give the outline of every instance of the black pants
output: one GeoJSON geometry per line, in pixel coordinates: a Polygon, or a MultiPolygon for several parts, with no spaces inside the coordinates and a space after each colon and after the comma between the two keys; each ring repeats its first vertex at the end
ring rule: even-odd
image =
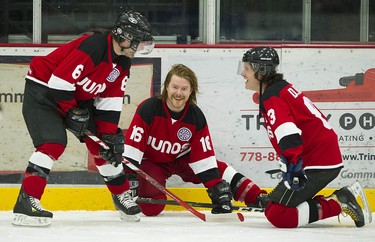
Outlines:
{"type": "Polygon", "coordinates": [[[61,144],[65,147],[67,143],[67,135],[65,127],[65,119],[59,115],[57,111],[42,101],[47,98],[50,102],[55,103],[49,95],[49,91],[48,87],[38,84],[32,81],[26,80],[24,94],[23,104],[22,111],[23,115],[27,128],[32,140],[35,148],[36,147],[44,143],[57,143],[61,144]]]}
{"type": "MultiPolygon", "coordinates": [[[[29,133],[33,141],[34,147],[40,146],[41,144],[48,143],[58,143],[66,147],[67,143],[67,135],[66,131],[65,118],[61,116],[57,110],[46,103],[48,102],[58,107],[53,98],[49,92],[49,88],[30,80],[26,80],[24,94],[22,112],[29,133]]],[[[94,115],[95,109],[93,104],[95,100],[89,100],[87,101],[79,102],[78,105],[81,108],[87,108],[90,113],[90,117],[88,130],[97,135],[96,126],[94,119],[94,115]]]]}
{"type": "Polygon", "coordinates": [[[299,191],[294,191],[290,190],[285,186],[283,182],[280,182],[269,195],[272,202],[281,204],[290,207],[296,207],[300,204],[308,200],[313,198],[316,194],[324,188],[339,175],[341,168],[332,169],[322,170],[323,169],[307,170],[305,171],[307,178],[306,186],[303,190],[299,191]]]}

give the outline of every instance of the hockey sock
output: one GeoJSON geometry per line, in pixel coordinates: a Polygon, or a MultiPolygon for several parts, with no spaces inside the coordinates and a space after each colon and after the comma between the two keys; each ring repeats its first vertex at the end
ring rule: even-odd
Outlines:
{"type": "Polygon", "coordinates": [[[22,182],[24,192],[27,194],[40,200],[43,194],[47,183],[46,179],[41,177],[37,175],[31,174],[27,172],[26,171],[25,177],[22,182]]]}
{"type": "Polygon", "coordinates": [[[322,196],[317,196],[313,199],[315,200],[319,203],[321,207],[320,209],[321,211],[319,219],[320,220],[335,216],[338,216],[341,212],[341,207],[339,203],[332,199],[327,199],[322,196]]]}
{"type": "Polygon", "coordinates": [[[217,161],[218,167],[223,179],[230,183],[230,186],[232,191],[233,197],[236,201],[244,202],[246,204],[255,203],[257,196],[261,193],[266,193],[266,191],[262,190],[254,183],[250,179],[239,173],[232,167],[227,165],[226,163],[221,161],[217,161]]]}
{"type": "Polygon", "coordinates": [[[121,175],[113,179],[107,180],[105,178],[105,183],[112,194],[120,194],[130,189],[130,185],[124,173],[121,174],[121,175]]]}

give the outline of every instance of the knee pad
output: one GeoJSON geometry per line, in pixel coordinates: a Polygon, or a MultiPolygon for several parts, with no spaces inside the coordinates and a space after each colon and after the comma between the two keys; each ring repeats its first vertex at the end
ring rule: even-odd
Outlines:
{"type": "MultiPolygon", "coordinates": [[[[139,203],[137,204],[141,207],[142,213],[146,216],[156,216],[160,214],[164,209],[165,208],[165,204],[155,204],[143,203],[139,203]]],[[[161,199],[166,200],[166,195],[162,194],[160,194],[152,197],[150,198],[157,199],[161,199]]]]}
{"type": "Polygon", "coordinates": [[[279,204],[274,203],[270,203],[267,207],[265,213],[265,215],[270,223],[274,226],[278,228],[296,228],[298,225],[298,212],[297,208],[293,208],[289,207],[279,204]]]}

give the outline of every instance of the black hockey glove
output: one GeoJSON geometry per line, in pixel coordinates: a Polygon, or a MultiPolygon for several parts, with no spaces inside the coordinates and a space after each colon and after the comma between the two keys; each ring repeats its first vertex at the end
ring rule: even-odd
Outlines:
{"type": "Polygon", "coordinates": [[[207,190],[208,194],[212,201],[212,204],[216,206],[211,210],[211,213],[215,214],[226,213],[231,213],[233,209],[232,206],[232,196],[230,187],[229,183],[224,180],[223,181],[210,188],[207,190]]]}
{"type": "Polygon", "coordinates": [[[116,167],[120,164],[122,164],[122,155],[124,151],[124,141],[125,141],[123,132],[119,127],[118,130],[116,134],[102,134],[102,141],[106,143],[109,148],[110,149],[106,149],[102,147],[100,149],[99,154],[102,158],[110,163],[114,166],[116,167]]]}
{"type": "Polygon", "coordinates": [[[89,113],[87,109],[75,108],[77,107],[73,107],[68,110],[66,120],[65,119],[66,124],[66,128],[74,134],[80,141],[80,142],[84,142],[83,139],[85,136],[85,132],[87,128],[89,120],[89,113]]]}
{"type": "Polygon", "coordinates": [[[255,203],[249,203],[248,206],[250,207],[261,208],[265,208],[268,204],[270,201],[270,199],[268,195],[264,193],[260,193],[257,197],[255,203]]]}
{"type": "Polygon", "coordinates": [[[304,172],[303,167],[302,168],[303,162],[301,158],[296,164],[292,162],[288,162],[284,157],[281,157],[280,162],[279,160],[280,169],[282,173],[282,180],[287,188],[291,190],[298,191],[302,190],[305,186],[306,185],[307,177],[304,172]]]}

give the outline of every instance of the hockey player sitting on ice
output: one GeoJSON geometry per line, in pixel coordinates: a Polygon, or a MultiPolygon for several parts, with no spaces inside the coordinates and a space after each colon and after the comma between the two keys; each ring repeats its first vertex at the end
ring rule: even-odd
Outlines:
{"type": "Polygon", "coordinates": [[[117,208],[123,213],[135,216],[135,220],[139,220],[140,209],[130,196],[129,185],[121,165],[124,140],[123,133],[118,126],[125,88],[131,64],[131,59],[137,51],[144,53],[150,52],[153,47],[150,24],[140,13],[128,10],[119,15],[111,32],[103,34],[85,35],[62,46],[46,56],[35,57],[32,61],[26,79],[23,107],[23,113],[26,124],[34,145],[36,149],[29,159],[22,185],[14,209],[13,225],[40,226],[50,225],[53,214],[42,207],[40,203],[53,163],[62,155],[67,144],[67,136],[66,129],[72,132],[80,141],[85,143],[89,151],[95,158],[95,163],[109,190],[113,195],[117,208]],[[86,128],[96,135],[109,145],[110,150],[104,150],[96,143],[84,136],[86,128]]]}
{"type": "MultiPolygon", "coordinates": [[[[189,68],[181,64],[176,64],[171,68],[166,77],[161,95],[144,100],[138,107],[126,133],[124,157],[140,165],[141,169],[161,184],[166,186],[166,180],[174,174],[180,176],[183,181],[198,184],[203,184],[208,190],[208,194],[215,206],[211,213],[232,213],[232,195],[235,200],[255,204],[262,207],[266,196],[262,196],[265,192],[250,180],[239,173],[225,163],[217,160],[205,116],[196,103],[196,96],[198,92],[198,81],[194,72],[189,68]]],[[[140,197],[166,200],[166,196],[146,180],[139,178],[138,194],[140,197]]],[[[143,214],[147,216],[155,216],[161,213],[166,205],[162,204],[139,203],[143,214]]]]}
{"type": "Polygon", "coordinates": [[[315,195],[337,177],[343,166],[341,154],[339,148],[337,136],[325,117],[311,102],[303,93],[296,90],[293,85],[284,80],[282,74],[277,73],[277,67],[279,63],[278,53],[271,47],[257,47],[247,51],[239,64],[238,74],[242,75],[246,81],[245,85],[246,89],[259,92],[260,99],[259,104],[260,113],[264,120],[269,139],[280,157],[282,180],[268,196],[271,201],[265,209],[266,218],[276,227],[283,228],[294,228],[338,215],[343,212],[350,215],[357,227],[362,227],[367,223],[371,222],[371,214],[369,210],[367,200],[361,185],[357,182],[351,187],[344,187],[336,191],[328,197],[315,195]],[[363,205],[363,209],[356,200],[359,193],[363,205]]]}

